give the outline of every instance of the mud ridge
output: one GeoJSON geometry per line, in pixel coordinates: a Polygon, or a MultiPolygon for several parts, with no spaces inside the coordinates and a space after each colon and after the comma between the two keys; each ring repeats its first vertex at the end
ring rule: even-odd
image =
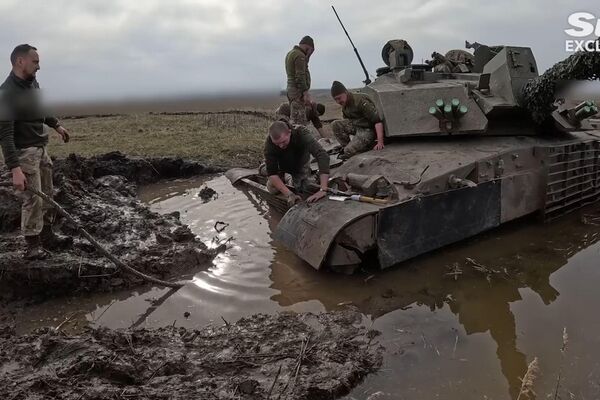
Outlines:
{"type": "Polygon", "coordinates": [[[153,330],[127,330],[91,329],[78,336],[67,336],[48,327],[20,337],[4,330],[4,339],[0,345],[0,396],[16,400],[33,398],[90,399],[136,398],[143,399],[263,399],[270,398],[303,399],[333,399],[345,395],[367,375],[381,367],[383,349],[374,339],[379,333],[363,327],[359,313],[349,311],[316,315],[284,313],[277,315],[256,315],[242,319],[236,323],[194,330],[170,327],[153,330]]]}
{"type": "MultiPolygon", "coordinates": [[[[209,249],[178,219],[178,215],[161,215],[153,212],[136,198],[136,183],[147,183],[167,178],[186,177],[219,171],[198,163],[171,158],[143,159],[129,158],[117,152],[90,158],[71,155],[66,159],[54,161],[55,200],[70,213],[107,249],[132,267],[150,275],[163,279],[190,273],[207,268],[219,249],[209,249]]],[[[77,236],[76,228],[65,221],[57,220],[56,229],[59,233],[75,236],[75,242],[72,248],[52,253],[48,259],[41,261],[28,261],[21,258],[25,242],[19,234],[20,212],[20,201],[12,189],[0,188],[0,300],[5,301],[23,298],[42,297],[72,294],[76,292],[103,291],[135,286],[143,283],[140,279],[118,271],[114,265],[105,259],[84,239],[77,236]]],[[[11,179],[5,171],[0,180],[5,181],[11,179]]]]}
{"type": "Polygon", "coordinates": [[[253,116],[270,120],[274,120],[275,116],[274,112],[268,112],[256,110],[245,110],[231,109],[233,110],[217,111],[185,111],[163,112],[149,112],[149,115],[210,115],[230,115],[232,114],[253,116]]]}

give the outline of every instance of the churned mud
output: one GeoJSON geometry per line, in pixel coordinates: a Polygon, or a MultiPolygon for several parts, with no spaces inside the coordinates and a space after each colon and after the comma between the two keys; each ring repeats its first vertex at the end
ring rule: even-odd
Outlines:
{"type": "Polygon", "coordinates": [[[378,369],[382,361],[382,348],[375,338],[378,332],[367,329],[361,323],[361,314],[353,312],[318,314],[303,314],[255,315],[231,324],[227,322],[217,327],[211,326],[198,330],[170,327],[153,330],[126,330],[92,329],[79,336],[67,336],[54,329],[42,329],[28,335],[16,336],[7,328],[0,333],[0,397],[14,400],[38,398],[83,399],[261,399],[273,398],[300,399],[333,399],[346,394],[368,374],[378,369]]]}
{"type": "MultiPolygon", "coordinates": [[[[155,182],[161,179],[192,176],[217,171],[201,164],[172,158],[142,159],[131,159],[117,152],[86,159],[71,154],[67,159],[55,161],[54,172],[55,200],[111,253],[141,272],[163,279],[197,271],[208,266],[218,250],[206,248],[185,225],[180,223],[178,214],[160,215],[151,211],[136,198],[136,184],[155,182]]],[[[76,240],[71,248],[53,252],[45,261],[28,261],[23,259],[24,240],[19,236],[20,202],[12,188],[0,188],[0,299],[5,301],[36,296],[48,296],[135,286],[142,283],[141,279],[121,272],[109,261],[104,258],[84,238],[79,237],[75,226],[66,221],[57,220],[55,230],[60,233],[73,236],[76,240]]],[[[5,172],[0,181],[9,181],[9,174],[5,172]]]]}

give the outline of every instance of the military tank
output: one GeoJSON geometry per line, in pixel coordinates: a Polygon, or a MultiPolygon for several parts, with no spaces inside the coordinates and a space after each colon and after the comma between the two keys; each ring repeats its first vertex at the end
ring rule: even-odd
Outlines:
{"type": "Polygon", "coordinates": [[[344,161],[336,158],[334,149],[330,149],[332,170],[329,181],[334,194],[314,204],[302,203],[288,209],[283,198],[268,193],[265,186],[266,178],[254,170],[232,169],[226,174],[234,184],[247,186],[264,196],[270,204],[284,214],[273,236],[315,269],[328,268],[349,274],[364,262],[384,268],[494,228],[507,222],[532,214],[538,214],[544,220],[552,219],[600,199],[600,128],[597,120],[598,108],[593,101],[570,102],[557,98],[560,84],[569,79],[599,79],[600,53],[576,53],[540,75],[532,50],[527,47],[466,44],[475,51],[454,50],[443,55],[434,53],[431,62],[413,65],[413,50],[405,40],[390,40],[382,49],[383,67],[377,70],[377,78],[359,91],[370,95],[384,121],[386,144],[384,150],[364,152],[344,161]],[[377,199],[367,203],[360,199],[377,199]]]}

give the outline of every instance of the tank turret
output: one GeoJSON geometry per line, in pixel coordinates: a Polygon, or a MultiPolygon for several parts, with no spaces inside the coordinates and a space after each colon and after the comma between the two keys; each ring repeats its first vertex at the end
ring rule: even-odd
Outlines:
{"type": "MultiPolygon", "coordinates": [[[[559,92],[569,80],[600,79],[600,52],[578,52],[540,75],[531,48],[515,46],[491,46],[466,42],[467,50],[451,50],[443,54],[434,52],[430,61],[423,64],[413,64],[413,48],[404,40],[389,40],[380,52],[385,66],[377,70],[377,77],[373,83],[360,59],[366,77],[364,91],[373,99],[384,122],[386,139],[384,148],[367,151],[343,160],[336,158],[337,145],[330,144],[331,161],[330,188],[335,195],[311,205],[301,203],[287,210],[285,198],[271,194],[266,187],[266,178],[253,170],[230,170],[227,174],[231,181],[258,191],[274,207],[285,212],[272,236],[316,269],[327,268],[349,274],[361,265],[385,268],[527,215],[536,214],[548,221],[600,199],[600,132],[590,119],[598,115],[598,106],[591,100],[561,101],[559,92]]],[[[320,190],[315,178],[314,190],[320,190]]]]}
{"type": "MultiPolygon", "coordinates": [[[[540,132],[533,128],[524,133],[522,127],[537,122],[531,115],[539,111],[530,109],[528,105],[532,104],[529,93],[537,93],[533,86],[548,85],[545,79],[539,79],[538,68],[531,48],[512,46],[489,46],[466,42],[467,48],[474,48],[474,54],[461,50],[451,50],[444,55],[434,52],[431,60],[424,64],[412,64],[413,50],[405,40],[390,40],[382,48],[382,58],[386,66],[377,70],[378,78],[362,90],[373,98],[385,122],[386,137],[459,135],[534,135],[540,132]]],[[[575,115],[580,109],[560,109],[553,116],[558,130],[569,131],[588,128],[581,122],[598,112],[594,104],[575,115]]],[[[572,67],[574,71],[583,67],[572,67]]]]}

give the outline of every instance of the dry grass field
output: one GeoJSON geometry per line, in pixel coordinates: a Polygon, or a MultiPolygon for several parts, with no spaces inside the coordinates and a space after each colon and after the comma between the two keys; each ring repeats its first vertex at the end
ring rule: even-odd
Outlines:
{"type": "Polygon", "coordinates": [[[93,117],[65,120],[64,125],[72,132],[72,141],[65,145],[58,140],[57,135],[53,135],[49,150],[53,156],[63,157],[71,153],[88,156],[117,150],[132,156],[172,156],[198,160],[211,165],[228,166],[232,165],[250,167],[257,166],[262,157],[262,148],[265,138],[265,133],[270,123],[270,119],[259,116],[234,113],[219,114],[165,115],[143,113],[104,117],[93,117]]]}
{"type": "MultiPolygon", "coordinates": [[[[261,160],[267,129],[274,117],[274,109],[286,99],[278,94],[268,97],[244,97],[228,99],[207,99],[187,101],[85,105],[81,106],[74,105],[58,107],[57,114],[67,116],[98,115],[79,118],[63,118],[62,123],[71,133],[71,141],[64,145],[52,130],[49,151],[52,156],[62,158],[71,153],[88,156],[115,151],[120,151],[128,155],[153,157],[168,156],[197,160],[209,165],[228,167],[257,167],[261,160]]],[[[314,100],[326,104],[327,109],[324,119],[338,118],[341,110],[332,100],[328,91],[315,91],[314,100]]]]}

